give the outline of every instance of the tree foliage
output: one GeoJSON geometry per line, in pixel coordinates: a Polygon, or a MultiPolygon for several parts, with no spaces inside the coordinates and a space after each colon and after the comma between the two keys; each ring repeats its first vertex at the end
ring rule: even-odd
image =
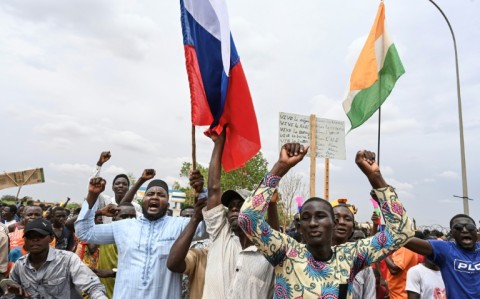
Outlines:
{"type": "Polygon", "coordinates": [[[3,195],[0,200],[3,202],[12,202],[16,201],[16,196],[12,195],[3,195]]]}
{"type": "MultiPolygon", "coordinates": [[[[223,191],[231,189],[236,190],[241,189],[254,190],[268,170],[267,167],[268,163],[260,151],[258,154],[248,161],[244,167],[228,172],[224,172],[222,169],[221,180],[221,187],[223,191]]],[[[186,193],[187,197],[185,204],[193,204],[194,194],[189,185],[188,187],[182,187],[179,189],[186,193]]],[[[184,162],[180,170],[180,176],[188,178],[192,165],[190,162],[184,162]]],[[[197,163],[197,168],[204,177],[205,187],[208,181],[208,168],[197,163]]]]}
{"type": "Polygon", "coordinates": [[[127,173],[127,176],[129,180],[131,186],[133,186],[136,182],[137,180],[135,176],[132,172],[128,172],[130,173],[127,173]]]}

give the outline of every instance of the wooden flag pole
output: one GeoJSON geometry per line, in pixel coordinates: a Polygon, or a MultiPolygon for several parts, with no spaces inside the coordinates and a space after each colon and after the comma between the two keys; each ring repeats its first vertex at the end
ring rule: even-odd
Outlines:
{"type": "Polygon", "coordinates": [[[325,166],[324,183],[324,199],[328,201],[329,199],[329,159],[327,158],[325,158],[325,166]]]}
{"type": "Polygon", "coordinates": [[[310,197],[315,197],[315,193],[316,171],[316,117],[313,113],[310,116],[310,197]]]}
{"type": "Polygon", "coordinates": [[[192,124],[192,170],[196,170],[196,147],[195,130],[195,125],[192,124]]]}

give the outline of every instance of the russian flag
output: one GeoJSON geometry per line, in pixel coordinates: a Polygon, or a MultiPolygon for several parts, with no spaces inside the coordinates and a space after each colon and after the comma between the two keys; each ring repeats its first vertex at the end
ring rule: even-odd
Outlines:
{"type": "Polygon", "coordinates": [[[256,116],[251,96],[243,69],[231,35],[226,4],[224,0],[180,0],[182,28],[188,78],[191,95],[192,115],[192,124],[202,126],[210,126],[205,133],[207,136],[213,132],[220,134],[228,123],[225,145],[221,163],[226,172],[241,167],[259,151],[261,146],[256,116]]]}

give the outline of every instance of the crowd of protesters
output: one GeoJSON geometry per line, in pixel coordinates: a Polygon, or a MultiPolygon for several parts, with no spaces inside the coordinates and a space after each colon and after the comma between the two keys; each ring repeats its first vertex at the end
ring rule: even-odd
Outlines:
{"type": "Polygon", "coordinates": [[[88,184],[88,190],[81,209],[70,211],[62,204],[51,206],[28,204],[2,206],[0,237],[0,268],[2,296],[6,298],[203,298],[373,298],[480,298],[480,252],[475,221],[467,215],[460,214],[452,217],[448,236],[426,231],[416,231],[393,187],[385,181],[375,160],[375,154],[364,150],[357,152],[355,163],[365,175],[372,189],[370,193],[382,212],[372,214],[373,227],[367,231],[356,227],[355,217],[357,210],[352,202],[344,198],[329,202],[317,197],[307,198],[285,234],[280,230],[277,208],[277,188],[281,178],[303,159],[309,149],[299,144],[286,144],[281,148],[278,160],[254,190],[221,190],[221,164],[226,132],[212,135],[213,147],[206,186],[202,175],[196,169],[190,173],[190,184],[196,193],[195,205],[183,208],[179,217],[169,216],[169,187],[163,180],[155,179],[155,169],[146,169],[132,187],[127,176],[119,173],[112,182],[113,198],[103,195],[107,183],[101,176],[102,165],[110,159],[110,152],[102,152],[88,184]],[[132,200],[140,187],[148,182],[141,206],[132,200]]]}

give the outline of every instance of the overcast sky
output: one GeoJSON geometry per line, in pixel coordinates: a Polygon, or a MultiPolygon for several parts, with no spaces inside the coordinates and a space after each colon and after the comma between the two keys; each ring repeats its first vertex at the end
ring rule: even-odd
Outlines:
{"type": "MultiPolygon", "coordinates": [[[[21,194],[48,201],[63,201],[68,196],[79,203],[85,197],[88,178],[102,150],[111,150],[112,158],[104,168],[104,177],[108,180],[107,193],[111,194],[111,179],[118,173],[131,172],[138,177],[144,168],[156,168],[158,177],[168,182],[181,181],[178,175],[182,161],[190,161],[191,149],[189,92],[184,60],[178,1],[32,0],[1,0],[0,5],[0,125],[2,138],[0,171],[16,171],[38,167],[44,167],[46,183],[23,187],[21,194]]],[[[263,152],[272,167],[278,155],[278,112],[302,114],[345,121],[347,131],[350,126],[342,105],[350,74],[375,17],[379,1],[355,0],[320,1],[252,0],[228,0],[232,33],[250,86],[260,128],[263,152]]],[[[385,1],[388,29],[406,70],[382,108],[381,166],[388,183],[395,186],[408,212],[420,225],[439,224],[446,226],[452,215],[463,212],[462,201],[452,195],[462,196],[458,111],[453,43],[446,21],[428,0],[385,1]]],[[[437,0],[452,24],[457,38],[461,84],[468,184],[471,216],[480,220],[480,102],[478,96],[480,89],[480,0],[437,0]]],[[[330,160],[330,198],[346,197],[360,208],[357,220],[369,220],[372,211],[368,182],[355,165],[354,156],[357,150],[364,148],[377,151],[377,117],[376,113],[368,122],[346,136],[347,160],[330,160]]],[[[200,163],[208,164],[212,142],[199,131],[197,135],[197,155],[200,163]]],[[[323,160],[319,159],[317,167],[317,195],[323,196],[323,160]]],[[[307,158],[294,171],[307,175],[310,169],[307,158]]],[[[0,195],[16,194],[17,188],[0,190],[0,195]]]]}

